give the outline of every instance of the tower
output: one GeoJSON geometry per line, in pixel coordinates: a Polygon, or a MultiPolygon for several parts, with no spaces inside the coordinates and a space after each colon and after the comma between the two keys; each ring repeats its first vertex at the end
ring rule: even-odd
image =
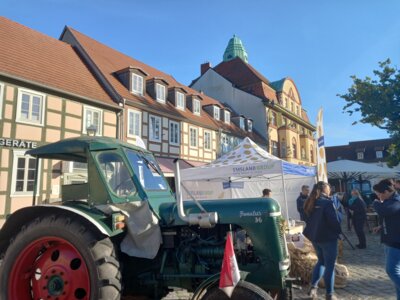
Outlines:
{"type": "Polygon", "coordinates": [[[246,50],[245,50],[241,40],[235,35],[229,40],[229,41],[224,53],[223,57],[223,61],[228,61],[233,59],[237,57],[241,58],[244,62],[248,63],[248,56],[246,50]]]}

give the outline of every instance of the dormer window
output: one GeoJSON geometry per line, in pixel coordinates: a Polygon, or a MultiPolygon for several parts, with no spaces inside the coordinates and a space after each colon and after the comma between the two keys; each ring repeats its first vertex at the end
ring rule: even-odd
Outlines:
{"type": "Polygon", "coordinates": [[[252,132],[253,126],[253,121],[249,119],[247,121],[247,130],[248,132],[252,132]]]}
{"type": "Polygon", "coordinates": [[[194,99],[193,100],[193,113],[197,115],[200,115],[201,106],[200,105],[200,100],[194,99]]]}
{"type": "Polygon", "coordinates": [[[143,95],[143,77],[139,75],[136,74],[132,74],[132,92],[136,94],[143,95]]]}
{"type": "Polygon", "coordinates": [[[243,129],[244,131],[245,127],[245,119],[242,117],[240,117],[240,123],[239,121],[240,129],[243,129]]]}
{"type": "Polygon", "coordinates": [[[228,124],[230,123],[230,119],[231,113],[229,111],[225,110],[224,113],[224,122],[228,124]]]}
{"type": "Polygon", "coordinates": [[[157,83],[156,86],[156,97],[157,101],[164,103],[165,103],[166,99],[166,87],[164,85],[157,83]]]}
{"type": "Polygon", "coordinates": [[[184,110],[185,104],[184,94],[180,92],[176,92],[176,107],[181,110],[184,110]]]}
{"type": "Polygon", "coordinates": [[[219,120],[220,120],[220,108],[216,106],[214,106],[213,114],[214,118],[214,119],[219,120]]]}

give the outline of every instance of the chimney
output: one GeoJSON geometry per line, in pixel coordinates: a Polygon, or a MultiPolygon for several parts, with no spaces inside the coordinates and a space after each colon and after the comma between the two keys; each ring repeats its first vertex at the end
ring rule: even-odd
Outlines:
{"type": "Polygon", "coordinates": [[[210,62],[206,62],[202,64],[201,65],[201,75],[203,75],[207,70],[211,68],[211,66],[210,62]]]}

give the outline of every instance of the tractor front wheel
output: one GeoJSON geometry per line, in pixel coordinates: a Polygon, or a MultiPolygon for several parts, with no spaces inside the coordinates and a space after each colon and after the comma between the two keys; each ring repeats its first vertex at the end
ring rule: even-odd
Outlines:
{"type": "Polygon", "coordinates": [[[270,300],[274,299],[266,292],[259,287],[249,282],[243,281],[239,281],[234,290],[230,299],[223,291],[219,289],[218,284],[214,285],[210,288],[207,291],[201,298],[201,300],[244,300],[242,299],[251,300],[270,300]]]}
{"type": "Polygon", "coordinates": [[[121,287],[119,263],[115,255],[114,245],[109,238],[105,238],[91,230],[77,218],[58,215],[59,216],[49,216],[38,219],[24,227],[11,243],[6,252],[0,270],[0,299],[16,299],[20,300],[39,299],[77,299],[92,300],[96,299],[119,300],[121,287]]]}

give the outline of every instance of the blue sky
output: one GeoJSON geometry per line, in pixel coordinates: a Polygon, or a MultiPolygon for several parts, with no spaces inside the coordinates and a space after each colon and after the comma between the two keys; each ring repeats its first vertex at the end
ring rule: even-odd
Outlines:
{"type": "Polygon", "coordinates": [[[390,57],[394,65],[399,65],[400,45],[400,0],[375,1],[367,0],[312,0],[275,0],[249,0],[245,1],[227,0],[157,0],[147,1],[125,0],[35,0],[0,0],[2,15],[55,38],[59,37],[65,24],[132,57],[172,75],[180,82],[187,85],[199,75],[201,63],[208,61],[214,66],[221,62],[223,53],[230,38],[235,34],[241,38],[249,57],[249,63],[271,81],[290,76],[295,82],[301,95],[303,106],[308,112],[311,121],[315,124],[317,112],[320,107],[324,108],[325,141],[328,146],[347,144],[349,141],[386,138],[386,132],[367,125],[350,125],[358,119],[341,112],[345,102],[335,95],[344,93],[351,84],[350,75],[361,77],[372,76],[372,70],[378,68],[378,62],[390,57]]]}

